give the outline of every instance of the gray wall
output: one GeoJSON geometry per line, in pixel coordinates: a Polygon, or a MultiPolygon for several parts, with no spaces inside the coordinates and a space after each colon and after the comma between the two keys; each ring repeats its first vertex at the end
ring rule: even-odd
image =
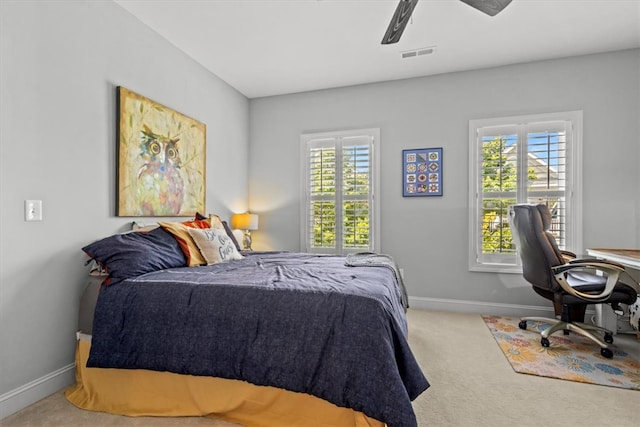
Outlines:
{"type": "Polygon", "coordinates": [[[640,54],[638,50],[248,101],[224,82],[218,79],[111,1],[0,2],[0,407],[0,419],[18,404],[36,401],[42,385],[59,375],[71,378],[78,302],[86,277],[80,247],[98,238],[126,229],[131,219],[115,217],[115,86],[123,85],[207,124],[207,210],[225,216],[245,209],[248,195],[252,210],[260,214],[260,230],[254,233],[255,249],[299,249],[299,134],[306,131],[380,127],[382,139],[382,251],[394,255],[405,271],[409,291],[415,301],[444,306],[467,302],[493,304],[542,304],[517,276],[467,272],[467,131],[468,119],[578,109],[584,110],[585,202],[585,246],[640,246],[639,106],[640,54]],[[401,195],[401,149],[443,146],[446,194],[441,198],[403,199],[401,195]],[[43,199],[44,221],[24,223],[24,199],[43,199]]]}
{"type": "MultiPolygon", "coordinates": [[[[640,203],[640,149],[639,120],[640,50],[625,51],[352,87],[250,100],[250,127],[251,141],[249,176],[251,210],[261,214],[260,230],[254,234],[254,249],[299,249],[299,136],[302,132],[375,127],[381,128],[382,186],[382,252],[392,254],[405,272],[405,281],[415,306],[487,310],[486,305],[518,305],[547,306],[518,275],[469,272],[467,267],[468,235],[468,121],[472,119],[573,110],[584,110],[583,142],[584,174],[584,246],[640,247],[639,209],[640,203]],[[443,147],[444,166],[444,196],[432,198],[402,198],[401,193],[401,149],[443,147]]],[[[579,254],[585,248],[574,248],[579,254]]]]}
{"type": "Polygon", "coordinates": [[[0,404],[16,399],[22,386],[73,363],[78,302],[85,280],[84,256],[80,248],[94,240],[125,229],[132,219],[115,217],[116,85],[124,86],[205,123],[207,127],[207,209],[225,216],[247,207],[248,183],[245,171],[248,149],[248,100],[111,1],[6,2],[0,2],[0,85],[0,166],[0,404]],[[43,200],[44,221],[24,222],[24,199],[43,200]]]}

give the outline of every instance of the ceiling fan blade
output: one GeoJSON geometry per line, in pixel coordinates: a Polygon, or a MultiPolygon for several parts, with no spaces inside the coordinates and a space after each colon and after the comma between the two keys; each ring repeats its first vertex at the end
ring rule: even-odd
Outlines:
{"type": "Polygon", "coordinates": [[[419,0],[400,0],[389,25],[382,40],[381,44],[390,44],[398,42],[418,1],[419,0]]]}
{"type": "Polygon", "coordinates": [[[474,8],[483,12],[491,16],[494,16],[503,10],[506,6],[510,4],[512,0],[460,0],[463,2],[474,8]]]}

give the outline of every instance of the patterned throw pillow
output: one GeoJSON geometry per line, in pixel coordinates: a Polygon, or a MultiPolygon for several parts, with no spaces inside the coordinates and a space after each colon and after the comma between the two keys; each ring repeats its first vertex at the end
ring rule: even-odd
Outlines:
{"type": "Polygon", "coordinates": [[[241,249],[239,244],[233,232],[226,221],[222,220],[219,216],[215,214],[211,214],[208,216],[203,215],[197,212],[195,218],[197,220],[208,220],[211,224],[211,228],[224,228],[227,234],[234,244],[237,250],[240,251],[241,249]]]}
{"type": "Polygon", "coordinates": [[[236,260],[244,258],[237,250],[234,244],[224,229],[210,228],[212,229],[189,229],[188,232],[195,242],[206,262],[210,265],[231,260],[236,260]]]}

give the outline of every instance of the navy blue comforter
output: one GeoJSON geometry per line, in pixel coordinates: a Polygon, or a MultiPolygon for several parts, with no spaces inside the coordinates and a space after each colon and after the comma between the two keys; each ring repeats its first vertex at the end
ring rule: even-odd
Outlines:
{"type": "Polygon", "coordinates": [[[429,386],[407,343],[407,324],[400,291],[393,271],[380,266],[349,267],[342,256],[287,253],[253,253],[244,259],[211,266],[176,268],[153,272],[111,284],[101,290],[96,307],[91,350],[87,367],[143,369],[244,380],[257,385],[266,385],[314,395],[340,406],[358,410],[393,427],[408,427],[417,425],[411,402],[429,386]]]}

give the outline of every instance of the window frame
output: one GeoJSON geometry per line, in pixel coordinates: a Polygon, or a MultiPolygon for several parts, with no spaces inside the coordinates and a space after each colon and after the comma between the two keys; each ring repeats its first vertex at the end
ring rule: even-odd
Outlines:
{"type": "MultiPolygon", "coordinates": [[[[380,251],[380,152],[380,128],[367,128],[365,129],[342,130],[321,132],[303,133],[300,136],[301,177],[300,182],[300,247],[303,252],[340,254],[344,254],[366,250],[374,252],[380,251]],[[369,209],[370,213],[369,234],[370,243],[368,249],[343,247],[342,241],[336,241],[336,248],[312,248],[309,239],[310,235],[308,231],[310,216],[308,212],[310,202],[309,185],[309,171],[310,167],[309,160],[309,143],[314,141],[335,139],[341,141],[346,138],[359,137],[361,136],[371,138],[370,169],[370,183],[369,194],[372,205],[369,209]]],[[[342,195],[342,170],[336,172],[340,182],[336,182],[336,187],[342,195]]],[[[341,157],[336,154],[336,158],[341,157]]]]}
{"type": "MultiPolygon", "coordinates": [[[[523,273],[519,255],[511,256],[514,262],[489,262],[481,260],[480,253],[482,246],[482,205],[481,201],[482,183],[482,169],[480,165],[482,148],[481,131],[486,128],[515,127],[519,139],[531,133],[531,129],[546,122],[567,122],[570,130],[566,143],[566,176],[565,191],[566,203],[565,226],[565,247],[575,252],[582,251],[582,143],[583,111],[561,112],[537,114],[473,120],[469,121],[469,241],[468,264],[469,271],[505,273],[523,273]]],[[[516,203],[527,203],[527,185],[522,185],[526,180],[526,170],[519,165],[527,165],[527,152],[518,152],[517,173],[519,177],[516,192],[516,203]]],[[[509,259],[506,255],[502,259],[509,259]]]]}

